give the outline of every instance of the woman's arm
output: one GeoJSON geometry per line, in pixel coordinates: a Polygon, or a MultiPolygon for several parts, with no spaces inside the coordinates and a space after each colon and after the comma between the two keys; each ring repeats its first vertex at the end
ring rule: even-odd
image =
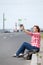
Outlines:
{"type": "Polygon", "coordinates": [[[22,30],[27,34],[32,35],[32,32],[28,31],[25,29],[24,30],[24,26],[22,26],[22,30]]]}
{"type": "Polygon", "coordinates": [[[30,31],[27,31],[26,29],[22,30],[27,34],[30,34],[30,31]]]}

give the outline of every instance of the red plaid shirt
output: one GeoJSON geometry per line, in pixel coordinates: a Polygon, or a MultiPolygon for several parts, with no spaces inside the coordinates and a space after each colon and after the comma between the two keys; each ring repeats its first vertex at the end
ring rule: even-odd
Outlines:
{"type": "Polygon", "coordinates": [[[35,33],[30,32],[29,34],[32,36],[31,43],[32,46],[36,46],[36,47],[40,48],[40,37],[41,37],[39,32],[35,33]]]}

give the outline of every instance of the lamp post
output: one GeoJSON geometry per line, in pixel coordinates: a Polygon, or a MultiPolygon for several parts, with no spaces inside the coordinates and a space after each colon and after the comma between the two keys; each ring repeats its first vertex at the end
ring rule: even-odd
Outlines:
{"type": "Polygon", "coordinates": [[[5,14],[3,12],[3,32],[5,29],[5,14]]]}

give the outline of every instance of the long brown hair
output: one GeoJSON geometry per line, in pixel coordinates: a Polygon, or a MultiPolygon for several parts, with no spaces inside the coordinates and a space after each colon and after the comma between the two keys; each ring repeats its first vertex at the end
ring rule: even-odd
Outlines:
{"type": "Polygon", "coordinates": [[[40,30],[39,26],[35,25],[33,26],[35,27],[39,30],[37,31],[40,32],[40,30]]]}

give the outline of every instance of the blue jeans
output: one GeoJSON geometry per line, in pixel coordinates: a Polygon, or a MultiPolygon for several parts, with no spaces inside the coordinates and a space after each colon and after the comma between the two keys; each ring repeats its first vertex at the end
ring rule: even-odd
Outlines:
{"type": "Polygon", "coordinates": [[[21,46],[16,53],[16,54],[18,57],[20,53],[24,53],[25,49],[32,51],[32,49],[38,50],[39,52],[39,48],[36,47],[31,45],[30,43],[24,42],[21,46]]]}

